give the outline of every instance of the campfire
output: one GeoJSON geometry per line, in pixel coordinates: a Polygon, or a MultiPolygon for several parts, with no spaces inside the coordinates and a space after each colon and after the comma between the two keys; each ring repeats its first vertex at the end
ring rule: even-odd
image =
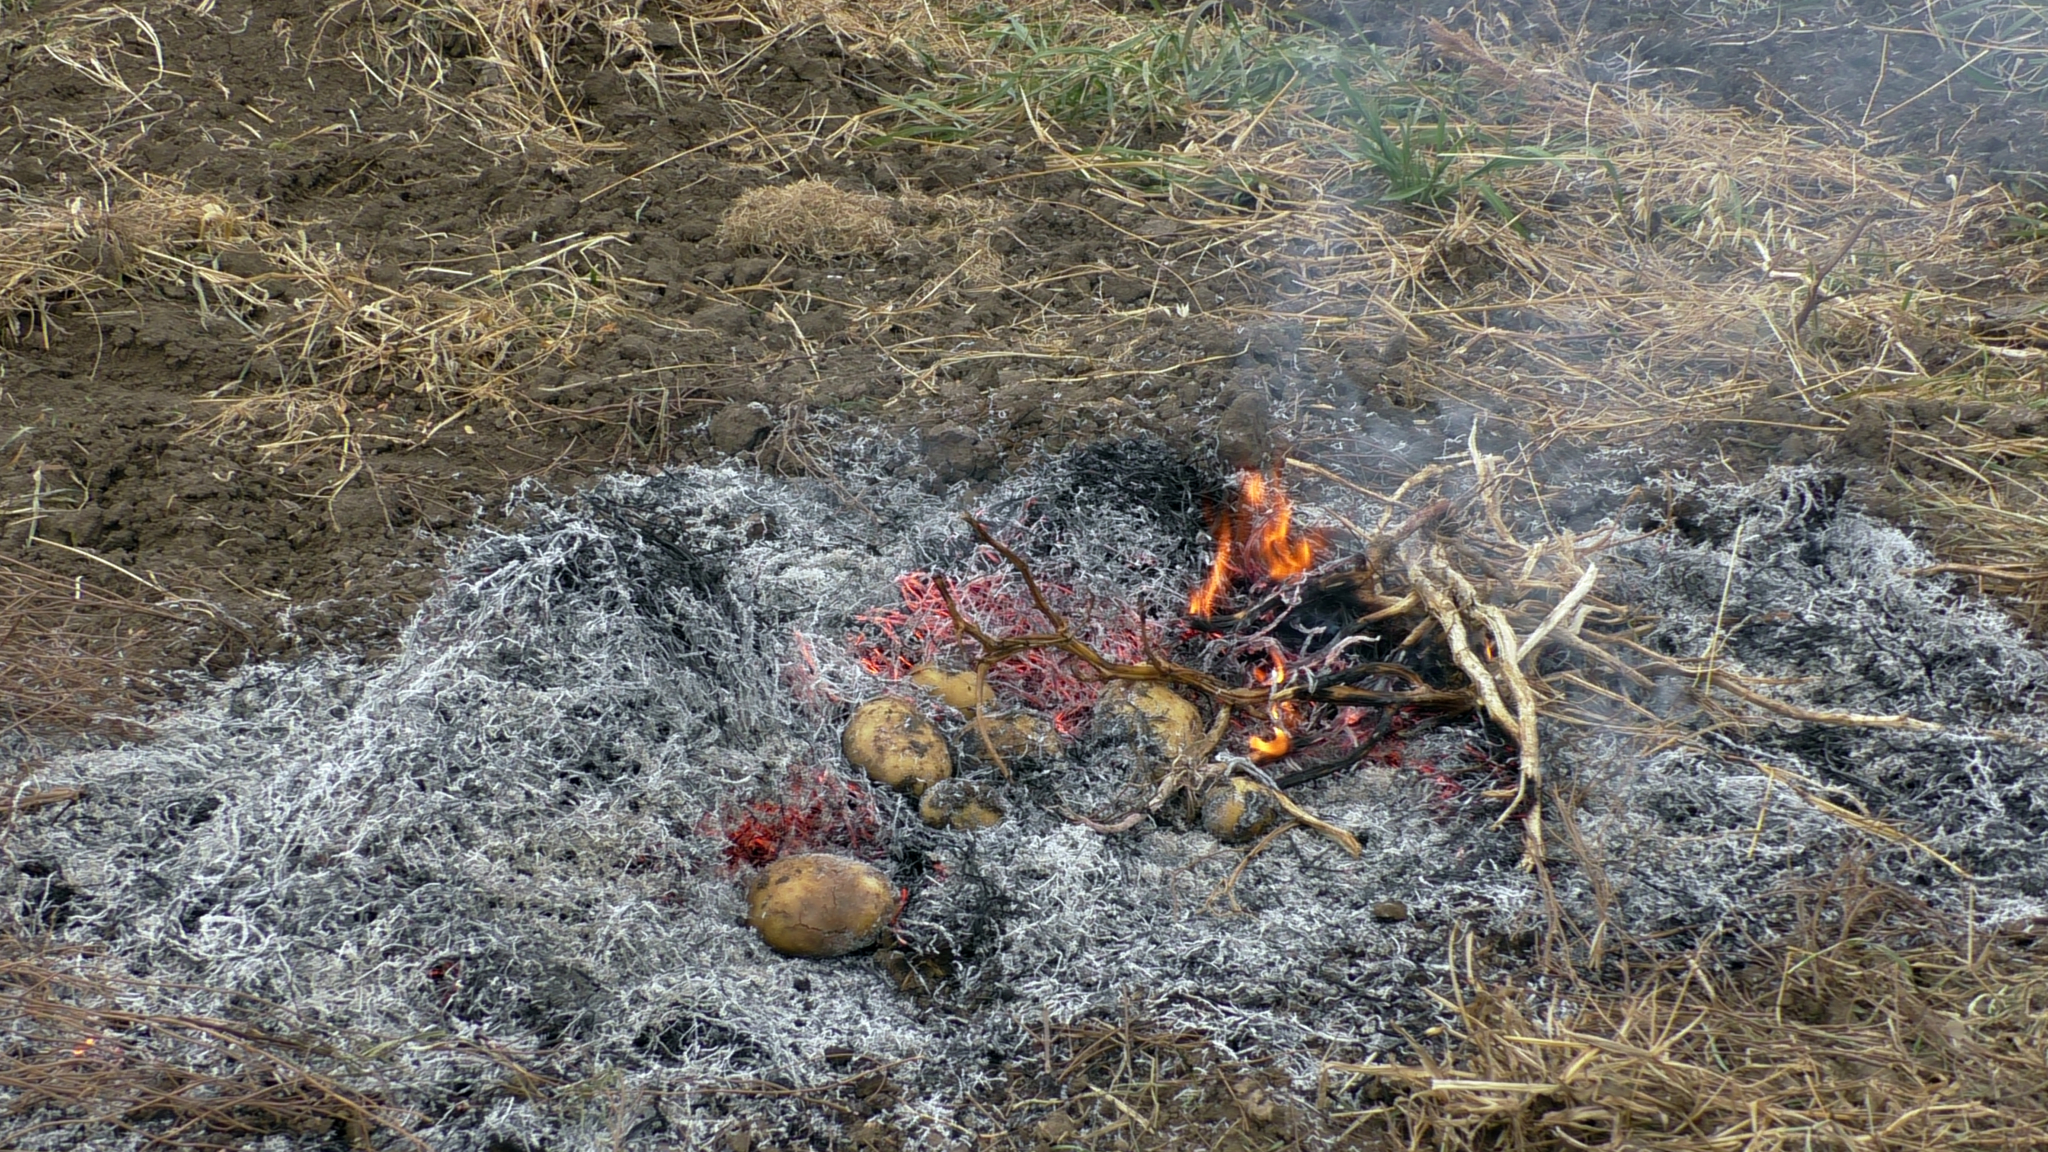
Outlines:
{"type": "MultiPolygon", "coordinates": [[[[1315,833],[1355,858],[1364,850],[1357,834],[1297,797],[1298,790],[1370,765],[1428,782],[1441,809],[1519,833],[1521,870],[1537,874],[1553,931],[1566,921],[1547,873],[1562,863],[1603,884],[1607,865],[1568,818],[1565,850],[1556,852],[1545,837],[1544,724],[1553,720],[1690,745],[1684,727],[1657,723],[1673,677],[1688,677],[1701,724],[1752,725],[1758,713],[1810,724],[1942,733],[1944,725],[1914,717],[1806,707],[1780,699],[1720,657],[1718,636],[1698,660],[1677,659],[1640,642],[1650,626],[1623,604],[1600,594],[1600,553],[1644,538],[1610,528],[1590,540],[1563,533],[1526,543],[1509,524],[1502,460],[1482,453],[1474,440],[1464,467],[1434,465],[1384,497],[1371,529],[1335,511],[1303,517],[1279,472],[1241,472],[1208,502],[1209,559],[1178,612],[1162,613],[1142,598],[1045,578],[1028,558],[1030,518],[1006,532],[971,514],[962,524],[974,543],[958,575],[927,568],[898,576],[899,603],[865,611],[847,646],[886,692],[856,707],[842,741],[848,761],[875,783],[921,799],[920,815],[934,828],[989,829],[1006,818],[1001,792],[1024,772],[1053,781],[1073,767],[1069,749],[1099,760],[1106,740],[1129,770],[1092,810],[1057,802],[1048,806],[1059,818],[1107,838],[1146,828],[1199,828],[1221,845],[1245,846],[1239,870],[1293,829],[1315,833]],[[1446,763],[1412,752],[1417,740],[1440,729],[1462,738],[1464,755],[1446,763]],[[1618,721],[1617,703],[1650,720],[1618,721]]],[[[1955,862],[1886,821],[1823,798],[1819,786],[1760,765],[1766,778],[1852,826],[1910,846],[1959,874],[1955,862]]],[[[824,886],[813,895],[826,916],[844,897],[824,886]]]]}
{"type": "MultiPolygon", "coordinates": [[[[1927,564],[1906,538],[1847,507],[1825,473],[1790,470],[1755,488],[1535,487],[1527,468],[1467,443],[1414,475],[1385,479],[1296,459],[1282,471],[1218,476],[1153,442],[1118,443],[1049,460],[958,506],[855,457],[829,486],[727,468],[610,479],[577,498],[531,502],[522,527],[476,540],[386,666],[324,661],[252,670],[219,697],[162,720],[157,742],[72,756],[38,774],[36,788],[73,797],[66,818],[17,822],[9,845],[39,887],[15,895],[92,965],[150,974],[183,1020],[285,996],[340,1034],[404,1037],[408,1074],[388,1118],[547,1146],[596,1146],[523,1098],[488,1095],[510,1065],[643,1098],[677,1143],[712,1146],[738,1125],[780,1143],[840,1140],[852,1115],[992,1132],[976,1094],[1043,1059],[1044,1039],[1142,1013],[1148,1028],[1264,1064],[1275,1091],[1372,1107],[1375,1080],[1446,1026],[1461,983],[1563,954],[1589,967],[1773,931],[1771,892],[1862,847],[1879,874],[1942,907],[1998,919],[2042,913],[2048,884],[2041,823],[2017,799],[2048,787],[2047,726],[2023,703],[2048,683],[2048,666],[1994,610],[1902,573],[1927,564]]],[[[158,1040],[104,1021],[62,1046],[138,1060],[158,1040]]]]}
{"type": "MultiPolygon", "coordinates": [[[[1138,603],[1095,600],[1080,606],[1073,588],[1043,581],[1022,554],[974,516],[967,519],[983,572],[964,581],[921,570],[898,578],[901,604],[866,612],[852,646],[875,676],[925,690],[935,710],[957,720],[966,749],[1010,780],[1020,728],[1072,740],[1086,726],[1131,728],[1137,769],[1114,811],[1063,814],[1100,834],[1124,833],[1146,821],[1193,817],[1224,842],[1261,838],[1260,848],[1291,827],[1308,828],[1357,856],[1359,840],[1297,802],[1288,791],[1375,759],[1398,763],[1402,738],[1460,719],[1474,719],[1479,739],[1504,748],[1482,781],[1440,780],[1458,792],[1472,784],[1526,831],[1529,867],[1542,859],[1540,773],[1535,694],[1526,672],[1549,642],[1577,639],[1596,605],[1586,603],[1599,567],[1565,551],[1575,576],[1547,602],[1525,598],[1516,604],[1523,626],[1485,600],[1442,550],[1403,547],[1461,510],[1459,500],[1430,499],[1394,523],[1397,496],[1374,531],[1353,529],[1355,550],[1335,552],[1336,526],[1301,527],[1281,474],[1245,471],[1232,481],[1211,516],[1212,558],[1181,613],[1154,621],[1138,603]]],[[[847,758],[877,782],[919,795],[953,766],[927,762],[944,740],[909,698],[892,694],[862,705],[846,731],[847,758]],[[875,747],[878,730],[898,746],[875,747]]]]}

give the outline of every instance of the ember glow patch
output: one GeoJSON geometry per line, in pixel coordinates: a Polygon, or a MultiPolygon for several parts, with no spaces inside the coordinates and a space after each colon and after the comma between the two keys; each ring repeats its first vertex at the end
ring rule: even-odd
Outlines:
{"type": "MultiPolygon", "coordinates": [[[[1822,477],[1794,471],[1756,489],[1684,493],[1668,523],[1614,522],[1598,554],[1605,632],[1641,648],[1627,676],[1566,645],[1530,665],[1545,684],[1543,803],[1587,853],[1552,834],[1532,872],[1519,740],[1480,712],[1330,699],[1330,686],[1458,692],[1471,682],[1439,641],[1364,622],[1343,523],[1399,525],[1444,498],[1444,526],[1543,539],[1535,510],[1493,525],[1469,478],[1397,508],[1290,476],[1283,542],[1330,534],[1299,572],[1229,566],[1207,613],[1188,615],[1189,594],[1212,583],[1221,524],[1241,543],[1274,506],[1227,503],[1227,486],[1154,445],[1128,444],[1052,461],[959,508],[892,476],[884,461],[851,462],[834,488],[719,468],[610,479],[582,497],[532,499],[524,527],[469,546],[390,664],[262,667],[162,723],[156,743],[74,756],[43,769],[37,787],[81,790],[63,814],[17,823],[9,847],[42,880],[8,895],[61,941],[177,987],[183,1011],[227,1013],[223,988],[286,1003],[346,1034],[410,1038],[364,1050],[406,1066],[391,1107],[436,1147],[703,1147],[744,1118],[756,1140],[836,1140],[845,1118],[785,1092],[885,1064],[893,1095],[881,1117],[902,1132],[972,1132],[992,1121],[967,1102],[1035,1052],[1032,1029],[1143,1007],[1156,1021],[1273,1065],[1311,1092],[1324,1061],[1375,1061],[1434,1024],[1453,936],[1512,952],[1549,918],[1672,943],[1770,931],[1764,892],[1865,846],[1887,878],[1990,920],[2048,911],[2048,767],[2038,706],[2048,667],[1992,609],[1903,574],[1926,563],[1907,539],[1843,507],[1822,477]],[[1234,845],[1211,835],[1187,796],[1159,797],[1158,765],[1087,660],[1047,644],[988,670],[994,705],[1052,719],[1058,747],[1002,768],[978,752],[971,719],[925,694],[913,696],[949,741],[956,774],[986,788],[1005,816],[984,830],[927,827],[912,798],[872,785],[838,755],[840,728],[855,703],[909,688],[911,668],[980,658],[943,601],[997,641],[1052,628],[1022,579],[1025,567],[1077,639],[1107,661],[1194,669],[1261,700],[1218,730],[1226,770],[1273,784],[1360,849],[1309,826],[1234,845]],[[775,954],[744,923],[743,879],[771,859],[819,850],[872,861],[903,894],[880,951],[812,961],[775,954]],[[547,1107],[505,1088],[493,1051],[649,1102],[625,1137],[611,1112],[547,1107]],[[1780,707],[1710,731],[1697,712],[1708,653],[1717,676],[1780,707]],[[1605,674],[1627,682],[1602,721],[1596,693],[1565,695],[1605,674]],[[1635,739],[1648,711],[1686,737],[1658,748],[1635,739]],[[1840,714],[1916,717],[1921,726],[1816,722],[1840,714]],[[1345,679],[1346,669],[1406,660],[1407,673],[1345,679]],[[975,536],[967,510],[1023,567],[975,536]]],[[[1539,604],[1495,604],[1534,620],[1556,614],[1568,581],[1539,604]]],[[[1216,701],[1182,685],[1206,725],[1216,701]]]]}

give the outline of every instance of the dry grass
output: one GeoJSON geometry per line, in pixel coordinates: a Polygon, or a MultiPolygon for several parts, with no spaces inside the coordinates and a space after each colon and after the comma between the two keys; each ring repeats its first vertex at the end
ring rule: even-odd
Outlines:
{"type": "Polygon", "coordinates": [[[602,128],[576,110],[573,89],[564,87],[561,73],[574,45],[596,39],[605,62],[623,57],[649,59],[646,22],[638,17],[643,5],[632,0],[580,0],[568,3],[530,3],[513,0],[355,0],[324,11],[310,53],[316,58],[336,57],[358,68],[373,85],[394,101],[421,103],[435,122],[453,124],[470,141],[499,155],[533,154],[564,170],[587,165],[593,157],[617,147],[602,140],[602,128]],[[451,72],[465,72],[465,84],[450,86],[451,72]]]}
{"type": "Polygon", "coordinates": [[[160,695],[164,685],[135,650],[156,648],[149,640],[166,623],[176,626],[198,623],[182,614],[106,592],[97,586],[60,578],[12,557],[0,557],[0,668],[0,734],[80,731],[104,724],[117,733],[134,734],[141,729],[129,719],[138,703],[160,695]]]}
{"type": "Polygon", "coordinates": [[[419,1120],[383,1106],[365,1069],[375,1063],[311,1037],[311,1029],[282,1008],[251,998],[239,998],[237,1020],[157,1010],[158,989],[70,952],[43,951],[19,938],[0,938],[0,1086],[11,1094],[8,1117],[0,1137],[15,1147],[87,1133],[92,1140],[117,1131],[158,1146],[203,1149],[243,1148],[252,1139],[276,1133],[333,1140],[340,1147],[428,1148],[408,1127],[419,1120]]]}
{"type": "MultiPolygon", "coordinates": [[[[2048,326],[2038,296],[2048,281],[2048,235],[2022,226],[2030,211],[2004,186],[1947,185],[1890,159],[1742,115],[1705,109],[1666,89],[1591,75],[1575,47],[1536,48],[1439,28],[1437,52],[1463,66],[1463,78],[1420,80],[1389,58],[1327,48],[1248,24],[1162,28],[1136,42],[1125,27],[1065,25],[1030,42],[1030,66],[1017,63],[1017,37],[976,40],[982,56],[953,62],[958,76],[869,117],[874,128],[952,140],[1026,126],[1051,165],[1088,178],[1106,212],[1132,208],[1174,223],[1126,235],[1147,254],[1145,269],[1082,268],[1150,276],[1246,325],[1294,325],[1326,371],[1360,365],[1403,402],[1479,403],[1542,443],[1647,443],[1709,434],[1763,462],[1791,436],[1788,459],[1805,460],[1837,438],[1901,468],[1936,539],[1990,591],[2023,597],[2022,614],[2048,621],[2048,511],[2038,467],[2048,441],[2030,422],[1984,418],[2028,407],[2048,375],[2048,326]],[[1130,123],[1178,117],[1179,140],[1140,148],[1102,136],[1108,106],[1130,123]],[[1086,54],[1147,43],[1155,68],[1139,72],[1086,54]],[[1054,100],[1092,113],[1071,124],[1044,110],[1054,100]],[[1875,418],[1876,440],[1854,430],[1875,418]]],[[[1063,361],[1077,349],[1072,317],[1034,316],[992,336],[1022,354],[1063,361]]],[[[1020,296],[1048,286],[1043,280],[1000,287],[1020,296]]]]}
{"type": "Polygon", "coordinates": [[[603,285],[604,250],[617,236],[569,237],[482,269],[424,268],[397,282],[372,280],[362,262],[337,245],[316,243],[299,232],[275,237],[262,251],[275,270],[237,279],[236,289],[280,293],[286,302],[267,308],[263,323],[250,331],[257,373],[214,397],[220,408],[201,431],[214,437],[253,429],[264,434],[263,449],[296,457],[335,456],[352,465],[375,439],[416,447],[480,408],[492,407],[524,421],[543,407],[525,393],[539,370],[573,367],[586,347],[617,331],[620,319],[639,314],[603,285]],[[425,398],[430,414],[407,423],[381,417],[379,406],[401,392],[425,398]]]}
{"type": "Polygon", "coordinates": [[[94,579],[59,576],[25,559],[0,556],[0,737],[24,737],[33,742],[60,733],[92,732],[122,738],[142,738],[148,731],[137,719],[138,707],[175,695],[175,685],[165,671],[186,666],[240,660],[254,645],[245,626],[207,600],[177,593],[152,579],[36,531],[40,517],[55,515],[59,508],[37,509],[27,505],[0,509],[8,528],[27,523],[29,547],[53,557],[60,552],[90,559],[107,570],[94,579]]]}
{"type": "Polygon", "coordinates": [[[1127,1003],[1114,1019],[1092,1018],[1065,1025],[1044,1024],[1034,1030],[1039,1062],[1011,1067],[1002,1100],[990,1103],[1007,1135],[990,1142],[998,1149],[1128,1149],[1137,1151],[1197,1148],[1228,1152],[1324,1146],[1334,1132],[1327,1118],[1291,1103],[1286,1078],[1258,1062],[1234,1059],[1220,1052],[1203,1036],[1164,1030],[1148,1022],[1138,1007],[1127,1003]]]}
{"type": "Polygon", "coordinates": [[[196,260],[225,246],[269,233],[249,212],[214,196],[188,193],[160,181],[138,180],[128,195],[96,201],[83,196],[56,204],[0,189],[0,315],[8,318],[10,339],[48,345],[51,303],[62,300],[77,300],[136,281],[165,285],[181,283],[196,260]]]}
{"type": "Polygon", "coordinates": [[[618,236],[573,236],[482,265],[422,268],[397,281],[372,281],[363,260],[336,244],[313,240],[305,227],[285,228],[260,220],[252,208],[147,180],[133,180],[123,195],[55,203],[0,192],[0,311],[13,319],[12,340],[47,344],[56,304],[89,318],[100,300],[141,289],[188,294],[222,337],[248,348],[250,369],[210,399],[217,409],[199,433],[211,437],[257,433],[265,449],[293,458],[340,459],[344,473],[374,440],[417,446],[479,408],[494,406],[524,419],[541,408],[524,391],[540,368],[573,366],[587,346],[617,331],[619,320],[640,314],[604,286],[614,273],[604,251],[618,236]],[[425,398],[430,414],[409,423],[381,417],[376,406],[401,392],[425,398]]]}
{"type": "Polygon", "coordinates": [[[1332,1064],[1331,1075],[1352,1085],[1371,1077],[1403,1089],[1379,1114],[1408,1148],[1552,1150],[1618,1147],[1692,1152],[1880,1147],[1903,1150],[2038,1148],[2048,1144],[2048,971],[2038,930],[1979,937],[1902,892],[1872,882],[1852,869],[1790,894],[1800,914],[1797,928],[1782,939],[1719,956],[1706,953],[1656,964],[1595,986],[1572,979],[1562,992],[1462,984],[1452,1005],[1458,1018],[1442,1057],[1411,1066],[1332,1064]]]}
{"type": "Polygon", "coordinates": [[[734,248],[781,255],[830,258],[885,251],[897,232],[890,218],[890,202],[883,197],[846,191],[823,179],[813,178],[782,186],[756,188],[742,194],[726,212],[717,232],[719,242],[734,248]]]}

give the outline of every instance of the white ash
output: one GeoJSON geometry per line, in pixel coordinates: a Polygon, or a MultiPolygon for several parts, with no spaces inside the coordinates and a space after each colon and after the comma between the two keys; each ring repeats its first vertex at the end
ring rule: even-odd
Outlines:
{"type": "MultiPolygon", "coordinates": [[[[875,468],[827,487],[719,468],[607,480],[583,498],[530,497],[525,529],[482,536],[464,549],[390,664],[264,666],[160,725],[157,742],[61,759],[39,781],[87,790],[61,817],[18,822],[11,852],[60,873],[72,896],[59,908],[11,869],[12,904],[147,979],[262,994],[340,1030],[417,1039],[386,1054],[401,1104],[434,1119],[423,1135],[439,1149],[698,1147],[743,1122],[757,1139],[832,1141],[842,1120],[788,1096],[719,1094],[720,1084],[823,1085],[847,1075],[843,1052],[887,1062],[901,1101],[881,1117],[936,1148],[990,1123],[963,1101],[1037,1055],[1029,1029],[1141,1001],[1164,1026],[1204,1031],[1229,1053],[1272,1058],[1310,1085],[1320,1059],[1370,1057],[1431,1022],[1450,927],[1506,936],[1542,923],[1539,889],[1517,866],[1520,830],[1412,768],[1369,766],[1301,788],[1297,798],[1366,842],[1357,860],[1310,832],[1290,832],[1228,883],[1244,856],[1168,814],[1117,837],[1090,832],[1059,812],[1112,801],[1133,770],[1128,752],[1098,741],[1001,787],[1012,821],[983,834],[928,830],[901,797],[881,797],[889,869],[912,893],[900,929],[924,953],[951,952],[954,976],[931,995],[906,993],[871,955],[812,962],[775,956],[743,924],[739,888],[702,823],[730,803],[773,794],[793,769],[838,769],[838,707],[792,685],[856,700],[885,689],[844,651],[855,612],[892,603],[906,569],[984,567],[953,506],[875,468]],[[486,1064],[436,1035],[523,1050],[559,1076],[603,1085],[604,1108],[547,1108],[494,1093],[486,1064]],[[1413,912],[1396,924],[1369,913],[1390,898],[1413,912]]],[[[1726,664],[1756,676],[1816,673],[1803,702],[1939,718],[1966,735],[1931,736],[1784,725],[1730,741],[1725,758],[1673,753],[1638,762],[1615,737],[1551,732],[1553,776],[1591,786],[1581,824],[1606,855],[1620,928],[1706,931],[1763,915],[1763,895],[1788,875],[1822,870],[1854,834],[1740,763],[1748,755],[1848,789],[1982,877],[1977,908],[2007,914],[2041,908],[2044,756],[1967,735],[1981,726],[2048,734],[2025,706],[2044,681],[2044,663],[1993,610],[1901,573],[1926,561],[1899,533],[1840,509],[1798,477],[1756,492],[1699,494],[1744,525],[1729,613],[1752,620],[1721,639],[1726,664]]],[[[1056,461],[1000,486],[979,507],[1046,574],[1089,594],[1170,617],[1202,570],[1201,482],[1157,447],[1136,445],[1056,461]]],[[[1619,550],[1618,593],[1663,617],[1654,642],[1688,657],[1710,642],[1734,523],[1619,550]]],[[[1963,890],[1943,868],[1883,845],[1881,869],[1955,907],[1963,890]]],[[[1472,771],[1469,724],[1416,740],[1413,761],[1472,771]]],[[[1551,869],[1565,908],[1583,919],[1601,912],[1586,876],[1561,859],[1551,869]]],[[[227,1012],[209,992],[162,992],[158,1010],[227,1012]]],[[[138,1147],[145,1130],[75,1136],[72,1147],[138,1147]]]]}
{"type": "MultiPolygon", "coordinates": [[[[1824,870],[1828,838],[1843,838],[1842,822],[1801,803],[1752,764],[1762,762],[1812,781],[1824,800],[1889,821],[1975,877],[1974,910],[1987,924],[2041,913],[2048,903],[2048,726],[2041,705],[2048,688],[2048,662],[1995,606],[1942,581],[1911,576],[1935,561],[1902,532],[1843,506],[1840,478],[1815,470],[1787,470],[1751,489],[1707,488],[1685,494],[1673,531],[1630,546],[1615,573],[1613,596],[1661,619],[1646,643],[1677,656],[1699,659],[1712,650],[1721,668],[1782,682],[1761,689],[1810,710],[1909,716],[1945,726],[1941,733],[1778,721],[1717,738],[1718,754],[1674,751],[1644,764],[1616,764],[1608,780],[1589,757],[1584,772],[1620,852],[1656,852],[1674,877],[1705,874],[1715,879],[1651,891],[1655,870],[1644,871],[1636,918],[1696,925],[1711,914],[1744,918],[1740,889],[1717,883],[1730,873],[1771,877],[1789,868],[1824,870]]],[[[1883,854],[1881,873],[1941,905],[1961,911],[1972,900],[1954,872],[1922,852],[1890,848],[1883,854]]]]}

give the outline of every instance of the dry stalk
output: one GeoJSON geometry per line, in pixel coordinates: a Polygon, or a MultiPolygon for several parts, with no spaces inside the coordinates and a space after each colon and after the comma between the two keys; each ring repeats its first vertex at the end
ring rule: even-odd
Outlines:
{"type": "Polygon", "coordinates": [[[1420,596],[1432,619],[1443,629],[1452,659],[1472,684],[1489,718],[1516,741],[1518,764],[1517,785],[1495,827],[1518,814],[1523,815],[1525,843],[1524,868],[1539,868],[1544,858],[1540,789],[1542,782],[1536,699],[1518,665],[1520,646],[1504,613],[1498,607],[1480,602],[1470,583],[1450,566],[1440,546],[1432,549],[1427,562],[1411,561],[1408,567],[1408,583],[1420,596]],[[1492,638],[1484,659],[1472,647],[1465,620],[1468,611],[1484,622],[1492,638]],[[1502,695],[1500,685],[1504,680],[1514,701],[1512,709],[1502,695]]]}
{"type": "MultiPolygon", "coordinates": [[[[334,1132],[361,1146],[374,1140],[425,1152],[428,1147],[408,1126],[420,1119],[386,1106],[347,1069],[354,1061],[301,1031],[288,1034],[251,1021],[154,1011],[146,1006],[158,990],[143,981],[104,972],[72,956],[38,951],[10,937],[0,967],[0,1009],[9,1039],[0,1055],[0,1084],[13,1093],[12,1124],[3,1135],[13,1147],[64,1130],[127,1132],[150,1142],[178,1145],[244,1140],[274,1132],[334,1132]]],[[[285,1018],[281,1008],[243,997],[242,1006],[257,1017],[285,1018]]]]}
{"type": "Polygon", "coordinates": [[[1459,1022],[1441,1059],[1420,1052],[1415,1065],[1343,1063],[1329,1065],[1330,1076],[1382,1080],[1404,1089],[1393,1105],[1410,1146],[1455,1150],[1512,1147],[1544,1152],[1607,1146],[1681,1152],[1726,1148],[1790,1152],[1827,1142],[1847,1148],[1881,1133],[1885,1147],[1903,1149],[2017,1149],[2048,1142],[2048,1098],[2041,1073],[2048,977],[2021,935],[1985,940],[1852,868],[1788,896],[1808,911],[1791,935],[1751,950],[1738,974],[1706,953],[1660,963],[1622,989],[1581,985],[1550,1001],[1530,987],[1486,987],[1467,946],[1450,1006],[1459,1022]]]}

